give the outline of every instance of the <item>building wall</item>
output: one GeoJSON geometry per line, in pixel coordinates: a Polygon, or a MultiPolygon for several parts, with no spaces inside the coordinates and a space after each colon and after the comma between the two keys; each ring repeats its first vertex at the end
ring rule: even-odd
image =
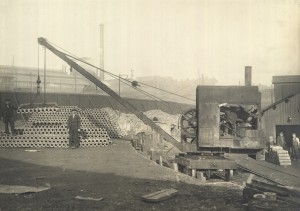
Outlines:
{"type": "Polygon", "coordinates": [[[292,95],[296,93],[300,92],[300,84],[299,82],[297,83],[282,83],[274,84],[274,94],[275,102],[280,100],[284,98],[292,95]]]}
{"type": "MultiPolygon", "coordinates": [[[[103,108],[107,107],[120,111],[124,113],[128,113],[128,110],[121,105],[115,100],[111,97],[106,95],[98,95],[76,94],[54,93],[46,93],[46,103],[56,103],[60,106],[77,106],[80,108],[103,108]]],[[[160,110],[170,114],[179,114],[186,110],[196,106],[186,104],[164,101],[157,101],[141,99],[136,99],[124,98],[134,106],[140,111],[144,112],[150,110],[160,110]]],[[[29,104],[32,102],[36,104],[44,104],[44,94],[36,95],[35,93],[21,92],[0,92],[0,117],[4,116],[2,112],[5,104],[5,99],[9,98],[15,106],[23,104],[29,104]]]]}
{"type": "Polygon", "coordinates": [[[289,100],[287,101],[283,101],[276,105],[276,107],[272,107],[265,111],[264,112],[261,121],[262,128],[265,132],[267,136],[271,136],[275,137],[277,136],[276,131],[276,125],[300,125],[300,93],[299,93],[287,99],[289,100]],[[288,116],[292,117],[292,121],[288,123],[288,116]]]}

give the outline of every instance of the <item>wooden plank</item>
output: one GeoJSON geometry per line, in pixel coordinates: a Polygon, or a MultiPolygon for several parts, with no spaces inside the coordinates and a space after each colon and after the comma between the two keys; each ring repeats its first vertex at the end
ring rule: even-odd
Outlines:
{"type": "Polygon", "coordinates": [[[170,198],[174,196],[175,196],[178,191],[175,189],[164,189],[159,191],[143,196],[142,195],[142,199],[145,201],[152,202],[157,202],[165,200],[170,198]]]}
{"type": "Polygon", "coordinates": [[[235,159],[238,163],[239,168],[243,169],[254,174],[274,182],[281,185],[296,187],[300,188],[300,170],[289,166],[280,166],[264,161],[259,160],[255,160],[251,158],[239,155],[236,155],[230,154],[227,156],[231,159],[235,159]]]}

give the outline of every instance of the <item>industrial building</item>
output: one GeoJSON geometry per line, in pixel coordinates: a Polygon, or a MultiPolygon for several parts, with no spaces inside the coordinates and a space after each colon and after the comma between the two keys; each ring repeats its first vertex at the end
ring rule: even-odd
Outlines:
{"type": "Polygon", "coordinates": [[[273,78],[274,90],[275,102],[267,107],[262,109],[262,118],[261,116],[262,127],[268,137],[272,136],[275,140],[280,132],[283,132],[287,142],[290,146],[292,138],[292,133],[296,133],[298,138],[300,135],[300,75],[295,75],[291,76],[274,76],[273,78]]]}

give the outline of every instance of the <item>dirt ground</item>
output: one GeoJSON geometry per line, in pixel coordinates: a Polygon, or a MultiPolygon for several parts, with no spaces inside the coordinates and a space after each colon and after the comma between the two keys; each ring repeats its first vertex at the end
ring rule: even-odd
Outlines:
{"type": "Polygon", "coordinates": [[[222,210],[243,210],[242,189],[239,184],[218,181],[214,183],[205,183],[167,168],[160,166],[144,157],[133,149],[129,141],[119,140],[113,140],[113,145],[105,148],[54,149],[44,148],[36,152],[28,152],[23,148],[0,148],[0,184],[5,185],[50,186],[50,189],[38,193],[16,194],[0,194],[0,211],[13,210],[125,210],[222,210]],[[178,194],[170,199],[156,203],[150,203],[142,200],[140,197],[166,188],[174,188],[178,190],[178,194]],[[73,198],[77,196],[103,198],[101,201],[80,200],[73,198]]]}

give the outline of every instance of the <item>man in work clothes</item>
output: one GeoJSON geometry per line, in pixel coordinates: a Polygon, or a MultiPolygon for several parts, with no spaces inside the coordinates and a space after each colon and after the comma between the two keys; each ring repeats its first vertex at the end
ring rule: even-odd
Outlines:
{"type": "Polygon", "coordinates": [[[286,145],[285,138],[283,132],[280,132],[279,136],[277,138],[276,143],[279,147],[280,145],[285,151],[286,149],[286,145]]]}
{"type": "Polygon", "coordinates": [[[15,135],[14,114],[14,110],[16,110],[18,109],[11,105],[11,103],[10,99],[6,99],[5,101],[4,114],[3,120],[5,124],[5,133],[8,134],[10,133],[8,125],[10,125],[10,129],[12,134],[15,135]]]}
{"type": "Polygon", "coordinates": [[[69,147],[73,148],[78,148],[80,144],[79,142],[79,138],[80,124],[81,123],[79,115],[77,114],[77,110],[75,109],[74,108],[71,112],[71,114],[68,119],[68,123],[67,125],[69,133],[69,147]]]}
{"type": "Polygon", "coordinates": [[[291,153],[294,159],[298,159],[300,158],[299,153],[299,146],[300,142],[299,144],[299,139],[296,135],[296,133],[293,133],[292,136],[293,140],[292,138],[292,147],[291,149],[292,153],[291,153]]]}

